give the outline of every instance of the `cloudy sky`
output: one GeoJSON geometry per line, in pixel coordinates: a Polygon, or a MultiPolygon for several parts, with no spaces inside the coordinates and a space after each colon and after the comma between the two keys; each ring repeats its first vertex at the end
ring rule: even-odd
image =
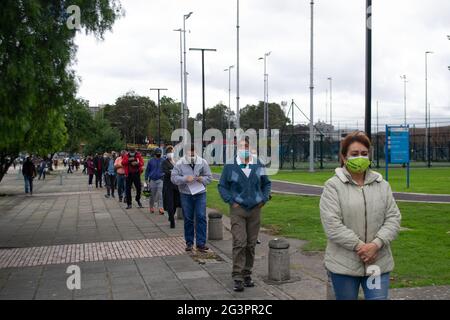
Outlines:
{"type": "MultiPolygon", "coordinates": [[[[236,0],[122,0],[126,15],[115,23],[112,33],[106,34],[104,41],[80,34],[76,41],[79,47],[75,68],[82,81],[78,95],[89,100],[91,105],[114,102],[117,97],[131,90],[156,100],[156,93],[149,93],[149,87],[164,87],[169,89],[168,94],[180,101],[180,50],[179,33],[172,30],[182,27],[183,15],[193,10],[193,15],[187,22],[187,47],[216,48],[217,52],[206,53],[206,103],[208,107],[221,102],[228,104],[228,73],[223,69],[236,63],[236,0]]],[[[432,106],[432,122],[450,123],[450,41],[446,38],[450,33],[450,0],[375,0],[373,8],[373,89],[374,106],[379,101],[380,124],[397,124],[403,122],[403,83],[400,75],[408,76],[408,121],[423,126],[425,98],[425,51],[435,51],[429,58],[429,101],[432,106]]],[[[294,100],[309,115],[309,68],[310,0],[241,0],[241,107],[263,100],[263,63],[257,59],[271,50],[268,60],[269,86],[269,101],[277,102],[294,100]]],[[[315,12],[315,120],[328,118],[326,92],[329,85],[327,77],[333,77],[333,124],[342,128],[359,126],[362,130],[364,120],[365,0],[316,0],[315,12]]],[[[201,52],[188,52],[188,105],[193,115],[201,111],[201,52]]],[[[232,108],[235,109],[235,70],[232,74],[232,108]]],[[[306,122],[305,118],[298,116],[296,122],[306,122]]]]}

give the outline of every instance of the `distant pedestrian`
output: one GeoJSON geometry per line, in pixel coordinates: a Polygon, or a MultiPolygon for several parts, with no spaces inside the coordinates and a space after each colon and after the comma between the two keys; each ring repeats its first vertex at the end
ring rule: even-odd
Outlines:
{"type": "Polygon", "coordinates": [[[28,156],[23,164],[22,169],[22,173],[24,177],[25,187],[25,192],[26,194],[30,193],[30,195],[33,195],[33,179],[37,176],[36,167],[32,161],[30,156],[28,156]]]}
{"type": "Polygon", "coordinates": [[[175,164],[174,159],[173,146],[167,146],[165,156],[166,158],[162,164],[162,168],[164,176],[163,179],[163,204],[164,210],[168,212],[169,220],[170,224],[170,228],[175,228],[175,218],[174,218],[176,210],[181,207],[180,194],[177,186],[171,182],[171,174],[175,164]]]}
{"type": "Polygon", "coordinates": [[[119,202],[121,202],[126,199],[126,195],[124,198],[124,196],[126,192],[126,182],[125,171],[122,164],[123,158],[127,153],[125,150],[122,150],[120,156],[116,158],[114,165],[117,175],[117,190],[119,198],[119,202]]]}
{"type": "Polygon", "coordinates": [[[113,152],[109,155],[108,153],[104,162],[105,172],[105,179],[107,191],[106,198],[110,197],[115,198],[115,193],[114,193],[116,186],[116,172],[114,164],[116,159],[116,154],[117,153],[113,152]]]}
{"type": "Polygon", "coordinates": [[[103,157],[96,153],[94,159],[93,159],[95,171],[95,182],[96,188],[102,188],[103,180],[104,167],[103,166],[103,157]]]}
{"type": "Polygon", "coordinates": [[[196,237],[196,247],[198,251],[205,252],[209,249],[206,245],[206,230],[207,226],[206,217],[206,186],[211,182],[212,176],[208,163],[202,158],[196,154],[194,145],[192,144],[186,153],[186,155],[177,162],[172,171],[171,182],[179,187],[180,194],[180,198],[184,216],[184,232],[186,244],[186,251],[192,251],[194,242],[194,233],[196,237]]]}
{"type": "Polygon", "coordinates": [[[73,174],[72,165],[72,163],[70,159],[68,159],[67,162],[68,170],[67,168],[67,173],[73,174]]]}
{"type": "Polygon", "coordinates": [[[388,299],[390,275],[394,268],[394,262],[391,250],[390,244],[397,236],[400,228],[401,214],[395,200],[389,183],[384,180],[382,175],[369,169],[370,159],[371,143],[366,134],[359,130],[348,135],[341,143],[340,157],[341,167],[335,170],[336,175],[326,182],[320,201],[320,216],[325,233],[328,239],[324,262],[333,286],[335,295],[337,300],[357,300],[360,287],[362,287],[366,300],[384,300],[388,299]]]}
{"type": "Polygon", "coordinates": [[[162,194],[163,186],[163,175],[162,167],[163,159],[161,158],[162,154],[162,150],[160,148],[156,148],[154,153],[154,157],[148,161],[147,166],[145,172],[145,181],[149,182],[150,190],[150,212],[153,213],[155,212],[155,201],[160,213],[162,216],[164,213],[162,194]]]}
{"type": "Polygon", "coordinates": [[[48,162],[44,159],[42,159],[39,164],[38,170],[39,176],[38,175],[38,180],[41,180],[41,176],[42,177],[44,181],[46,177],[47,163],[48,162]]]}
{"type": "Polygon", "coordinates": [[[93,184],[93,177],[95,173],[95,170],[94,163],[92,158],[93,157],[89,155],[87,158],[86,163],[88,177],[88,189],[91,190],[93,189],[92,182],[93,184]]]}
{"type": "Polygon", "coordinates": [[[133,184],[136,190],[136,195],[135,199],[137,203],[139,208],[143,207],[140,201],[142,185],[140,177],[143,171],[144,161],[141,155],[135,148],[131,148],[129,152],[123,157],[122,164],[125,172],[126,178],[126,191],[127,209],[132,209],[132,201],[131,190],[133,184]]]}
{"type": "Polygon", "coordinates": [[[232,259],[233,263],[232,276],[234,283],[234,291],[240,292],[244,290],[244,287],[253,287],[254,283],[251,277],[255,256],[255,247],[257,243],[261,220],[261,210],[266,203],[270,200],[271,183],[261,163],[250,154],[249,143],[248,139],[243,139],[238,142],[237,155],[233,164],[225,164],[218,187],[221,198],[230,206],[230,216],[232,239],[232,259]]]}

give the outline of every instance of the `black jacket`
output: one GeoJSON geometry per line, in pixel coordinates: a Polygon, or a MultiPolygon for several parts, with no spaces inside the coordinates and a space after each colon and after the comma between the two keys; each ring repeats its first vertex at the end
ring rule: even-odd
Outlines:
{"type": "Polygon", "coordinates": [[[36,168],[34,164],[31,160],[26,160],[28,161],[25,161],[22,168],[22,172],[24,176],[33,177],[34,177],[37,175],[36,168]]]}

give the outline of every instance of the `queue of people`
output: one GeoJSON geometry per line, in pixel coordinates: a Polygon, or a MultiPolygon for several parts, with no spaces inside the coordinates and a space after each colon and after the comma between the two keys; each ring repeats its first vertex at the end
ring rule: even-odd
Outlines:
{"type": "MultiPolygon", "coordinates": [[[[320,218],[327,240],[324,264],[337,300],[356,300],[361,287],[367,300],[388,300],[390,275],[394,268],[394,261],[390,245],[400,231],[401,214],[388,182],[383,179],[382,175],[370,169],[371,141],[364,132],[355,131],[340,142],[340,167],[336,169],[333,177],[326,182],[320,200],[320,218]],[[374,276],[379,278],[376,286],[369,282],[374,276]]],[[[163,157],[163,149],[157,148],[145,168],[145,180],[150,189],[149,213],[163,215],[167,211],[170,228],[175,228],[175,212],[181,206],[184,220],[184,235],[187,253],[193,251],[194,247],[200,252],[207,252],[206,188],[213,178],[207,161],[199,156],[192,144],[184,156],[175,163],[174,158],[174,147],[167,146],[163,157]]],[[[240,292],[255,285],[251,275],[255,259],[255,250],[260,229],[262,211],[271,198],[271,184],[264,166],[250,148],[248,138],[237,142],[237,154],[233,163],[224,166],[218,186],[220,197],[229,206],[232,240],[232,276],[235,291],[240,292]]],[[[93,189],[93,178],[96,177],[96,188],[101,188],[104,178],[106,189],[105,198],[115,198],[116,189],[120,202],[126,202],[128,210],[132,208],[132,188],[134,187],[137,206],[142,209],[141,197],[142,189],[141,176],[144,172],[144,161],[142,155],[132,147],[129,151],[122,150],[119,156],[115,152],[86,157],[86,168],[89,179],[89,188],[93,189]]],[[[33,193],[33,180],[37,175],[36,167],[29,156],[24,163],[22,170],[25,182],[25,193],[33,193]]]]}

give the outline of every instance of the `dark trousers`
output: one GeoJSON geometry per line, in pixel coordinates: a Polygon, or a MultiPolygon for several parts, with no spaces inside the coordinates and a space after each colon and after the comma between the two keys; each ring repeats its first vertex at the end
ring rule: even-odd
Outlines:
{"type": "Polygon", "coordinates": [[[98,186],[102,187],[102,174],[97,172],[95,175],[95,180],[96,188],[100,187],[98,186]]]}
{"type": "Polygon", "coordinates": [[[105,178],[107,190],[107,195],[112,195],[114,198],[114,192],[116,185],[116,177],[115,175],[105,174],[105,178]]]}
{"type": "Polygon", "coordinates": [[[141,195],[141,185],[140,174],[138,173],[129,173],[126,179],[126,196],[127,204],[131,206],[132,201],[131,192],[132,184],[134,184],[136,191],[136,201],[140,201],[141,195]]]}
{"type": "Polygon", "coordinates": [[[87,184],[92,185],[93,179],[94,174],[93,176],[93,174],[89,174],[89,183],[87,184]]]}

